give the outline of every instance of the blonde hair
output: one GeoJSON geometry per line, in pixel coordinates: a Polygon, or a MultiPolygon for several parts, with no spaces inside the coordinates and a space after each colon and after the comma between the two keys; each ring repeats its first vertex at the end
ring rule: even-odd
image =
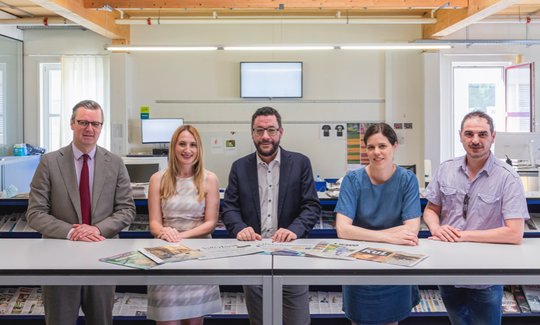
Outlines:
{"type": "Polygon", "coordinates": [[[182,125],[176,129],[172,136],[169,148],[169,152],[168,167],[161,178],[160,195],[160,199],[167,199],[173,196],[176,192],[176,177],[180,169],[177,162],[175,150],[180,134],[185,131],[189,132],[194,137],[197,147],[197,154],[193,166],[193,181],[198,192],[198,201],[202,201],[206,195],[204,180],[203,148],[201,138],[196,128],[190,125],[182,125]]]}

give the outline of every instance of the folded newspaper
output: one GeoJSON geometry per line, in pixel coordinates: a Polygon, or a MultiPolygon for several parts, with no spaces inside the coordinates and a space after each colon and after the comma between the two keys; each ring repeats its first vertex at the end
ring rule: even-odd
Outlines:
{"type": "Polygon", "coordinates": [[[176,262],[190,260],[200,258],[202,255],[200,251],[192,249],[186,246],[179,244],[173,245],[166,245],[154,247],[143,248],[139,249],[140,252],[157,263],[160,264],[172,262],[176,262]]]}
{"type": "Polygon", "coordinates": [[[208,246],[200,248],[202,256],[198,258],[202,260],[207,259],[213,259],[238,256],[249,255],[259,253],[264,251],[263,249],[251,244],[232,244],[228,245],[224,245],[208,246]]]}
{"type": "Polygon", "coordinates": [[[427,257],[426,255],[406,253],[407,252],[394,251],[378,248],[367,247],[352,253],[349,256],[357,259],[389,264],[412,267],[427,257]]]}

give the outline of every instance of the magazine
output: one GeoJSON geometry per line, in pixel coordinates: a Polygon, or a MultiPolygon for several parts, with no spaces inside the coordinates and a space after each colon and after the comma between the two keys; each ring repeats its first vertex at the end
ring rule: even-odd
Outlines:
{"type": "Polygon", "coordinates": [[[151,259],[144,255],[138,251],[132,251],[112,256],[99,259],[100,261],[113,264],[134,268],[141,269],[150,269],[158,264],[151,259]]]}
{"type": "Polygon", "coordinates": [[[261,252],[264,250],[252,244],[231,244],[229,245],[225,245],[209,246],[200,248],[200,252],[203,254],[198,258],[202,260],[207,259],[214,259],[221,258],[238,256],[254,254],[261,252]]]}
{"type": "Polygon", "coordinates": [[[514,285],[510,286],[512,292],[520,309],[521,313],[531,313],[531,310],[523,291],[521,286],[519,285],[514,285]]]}
{"type": "Polygon", "coordinates": [[[529,306],[531,312],[540,312],[540,285],[523,285],[522,288],[524,295],[529,306]]]}
{"type": "Polygon", "coordinates": [[[505,290],[503,291],[502,304],[502,310],[503,314],[510,313],[521,313],[521,311],[517,302],[514,296],[510,291],[505,290]]]}
{"type": "Polygon", "coordinates": [[[406,253],[404,252],[397,252],[385,249],[368,247],[352,253],[349,256],[357,259],[389,264],[412,267],[427,257],[426,255],[406,253]]]}
{"type": "Polygon", "coordinates": [[[140,252],[157,263],[160,264],[164,263],[184,261],[189,260],[196,259],[202,256],[201,252],[180,244],[175,244],[173,245],[166,245],[154,247],[144,248],[139,249],[140,252]]]}

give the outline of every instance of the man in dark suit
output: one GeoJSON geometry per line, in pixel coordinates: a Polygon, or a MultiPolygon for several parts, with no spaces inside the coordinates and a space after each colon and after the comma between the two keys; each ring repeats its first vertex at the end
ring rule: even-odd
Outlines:
{"type": "MultiPolygon", "coordinates": [[[[243,241],[251,241],[269,238],[276,242],[287,242],[306,236],[318,220],[321,213],[321,209],[315,188],[312,169],[309,159],[301,154],[284,150],[279,145],[283,132],[280,113],[270,107],[261,107],[252,115],[252,138],[258,152],[246,156],[235,161],[231,168],[228,185],[222,206],[223,220],[231,236],[243,241]]],[[[310,324],[310,319],[307,286],[285,286],[283,290],[283,320],[285,325],[295,325],[310,324]]],[[[262,290],[260,286],[243,286],[251,325],[262,325],[262,290]]]]}
{"type": "MultiPolygon", "coordinates": [[[[30,226],[41,233],[44,237],[66,239],[74,241],[97,242],[117,236],[118,232],[130,224],[135,216],[135,210],[128,173],[121,158],[96,145],[103,123],[103,112],[99,104],[93,101],[87,100],[75,104],[71,118],[71,128],[73,132],[72,144],[43,156],[32,180],[28,208],[26,216],[30,226]]],[[[86,324],[112,324],[112,310],[114,299],[115,286],[43,286],[43,296],[46,323],[50,325],[57,324],[76,324],[80,306],[85,314],[86,324]]]]}

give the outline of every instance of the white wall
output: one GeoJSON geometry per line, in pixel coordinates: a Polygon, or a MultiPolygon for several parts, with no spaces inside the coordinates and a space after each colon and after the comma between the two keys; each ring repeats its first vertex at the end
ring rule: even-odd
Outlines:
{"type": "Polygon", "coordinates": [[[23,34],[22,30],[17,29],[15,26],[0,26],[0,35],[3,35],[12,38],[20,40],[24,39],[23,38],[23,34]]]}
{"type": "MultiPolygon", "coordinates": [[[[358,122],[367,121],[412,122],[414,129],[399,131],[404,144],[396,156],[396,162],[402,164],[416,164],[420,169],[423,162],[423,139],[422,57],[420,52],[348,51],[331,51],[318,52],[228,52],[224,51],[189,53],[133,53],[125,55],[125,71],[130,71],[131,79],[123,78],[133,86],[127,87],[116,82],[112,83],[112,95],[132,92],[126,102],[129,121],[129,152],[149,151],[152,146],[140,144],[139,107],[145,105],[151,106],[150,117],[182,117],[199,128],[206,143],[207,167],[218,174],[222,185],[226,185],[230,162],[253,150],[249,133],[251,114],[259,107],[266,105],[274,106],[282,114],[285,132],[282,144],[286,149],[298,151],[310,156],[315,173],[325,177],[340,177],[346,172],[346,144],[344,140],[319,140],[319,125],[324,122],[358,122]],[[299,100],[252,101],[239,99],[239,61],[270,61],[304,61],[304,98],[299,100]],[[233,154],[215,154],[209,147],[211,138],[233,136],[239,143],[239,151],[233,154]]],[[[161,26],[132,26],[132,45],[221,45],[287,43],[327,43],[331,44],[409,40],[419,38],[420,30],[417,26],[283,26],[258,25],[248,26],[178,26],[165,25],[161,26]]]]}
{"type": "Polygon", "coordinates": [[[446,132],[450,132],[450,128],[446,127],[448,123],[443,123],[441,117],[441,96],[440,83],[441,79],[440,70],[440,58],[439,53],[424,53],[423,57],[424,67],[424,90],[423,94],[424,100],[424,126],[423,130],[424,140],[424,156],[425,160],[429,160],[431,165],[426,166],[428,170],[424,169],[423,175],[431,176],[441,161],[441,156],[448,156],[443,153],[447,146],[441,146],[441,139],[446,132]]]}

